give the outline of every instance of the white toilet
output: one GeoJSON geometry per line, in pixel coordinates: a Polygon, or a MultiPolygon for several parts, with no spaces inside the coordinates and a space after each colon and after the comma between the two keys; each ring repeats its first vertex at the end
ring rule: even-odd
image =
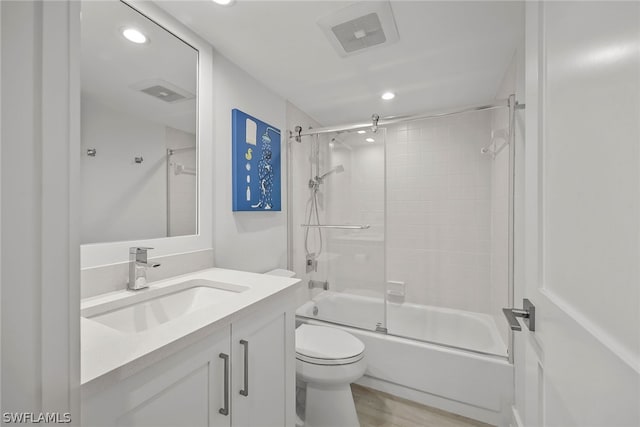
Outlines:
{"type": "Polygon", "coordinates": [[[330,327],[302,324],[296,330],[296,377],[306,388],[304,427],[360,427],[356,412],[350,385],[364,374],[366,367],[366,361],[364,357],[365,346],[359,339],[343,330],[330,327]]]}
{"type": "MultiPolygon", "coordinates": [[[[314,427],[360,427],[350,387],[351,383],[362,377],[366,369],[366,361],[364,357],[365,346],[358,338],[338,328],[302,324],[296,330],[296,382],[303,387],[304,401],[304,420],[298,419],[295,426],[314,427]]],[[[264,274],[287,277],[295,277],[295,272],[282,269],[275,269],[264,274]]]]}

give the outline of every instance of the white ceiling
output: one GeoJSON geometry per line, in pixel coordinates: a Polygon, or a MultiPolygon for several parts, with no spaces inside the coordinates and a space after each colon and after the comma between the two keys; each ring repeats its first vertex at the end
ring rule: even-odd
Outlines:
{"type": "Polygon", "coordinates": [[[115,1],[82,1],[81,48],[81,87],[83,96],[89,96],[103,104],[131,116],[141,118],[195,134],[196,120],[196,100],[191,99],[168,103],[148,95],[133,88],[131,86],[144,81],[159,79],[166,81],[192,94],[196,94],[197,64],[197,51],[164,29],[121,2],[115,1]],[[125,39],[121,33],[121,28],[133,26],[147,35],[150,43],[137,45],[125,39]]]}
{"type": "Polygon", "coordinates": [[[499,85],[524,31],[524,3],[513,1],[391,1],[400,39],[398,43],[380,46],[345,58],[338,55],[317,23],[321,18],[355,3],[351,1],[258,1],[238,0],[233,7],[221,7],[210,1],[174,1],[157,1],[156,3],[209,41],[215,49],[278,94],[287,99],[325,125],[367,121],[373,112],[382,116],[408,114],[485,102],[494,98],[499,85]],[[398,95],[393,101],[382,101],[379,96],[386,90],[393,90],[398,95]]]}

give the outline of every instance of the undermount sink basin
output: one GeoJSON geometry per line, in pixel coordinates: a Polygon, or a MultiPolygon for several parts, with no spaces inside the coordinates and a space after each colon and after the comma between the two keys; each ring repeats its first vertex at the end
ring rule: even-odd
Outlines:
{"type": "Polygon", "coordinates": [[[139,291],[134,295],[120,302],[113,302],[83,310],[82,316],[119,331],[127,333],[138,333],[158,326],[207,307],[213,307],[226,301],[249,288],[242,286],[215,282],[202,279],[197,279],[179,283],[160,289],[151,289],[139,291]]]}

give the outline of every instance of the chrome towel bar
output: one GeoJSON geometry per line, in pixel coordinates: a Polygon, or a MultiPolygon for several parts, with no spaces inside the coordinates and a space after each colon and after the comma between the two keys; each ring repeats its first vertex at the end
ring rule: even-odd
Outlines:
{"type": "Polygon", "coordinates": [[[319,228],[340,229],[369,229],[371,225],[325,225],[305,224],[301,224],[301,227],[314,228],[319,228]]]}

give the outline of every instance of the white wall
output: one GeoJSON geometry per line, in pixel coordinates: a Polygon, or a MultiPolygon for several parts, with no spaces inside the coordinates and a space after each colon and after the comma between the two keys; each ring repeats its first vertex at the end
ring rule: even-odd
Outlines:
{"type": "Polygon", "coordinates": [[[24,411],[37,413],[44,411],[72,412],[73,423],[79,426],[79,236],[77,226],[78,199],[79,105],[79,3],[62,1],[58,2],[2,2],[2,26],[1,46],[2,62],[2,125],[1,138],[2,230],[1,234],[2,274],[2,412],[24,411]]]}
{"type": "Polygon", "coordinates": [[[255,272],[263,272],[277,267],[285,268],[287,263],[286,214],[287,203],[286,196],[286,140],[288,133],[286,127],[286,102],[221,55],[216,54],[213,59],[214,135],[214,225],[213,229],[215,261],[216,266],[255,272]],[[281,140],[282,208],[282,212],[232,212],[231,133],[231,111],[235,107],[281,130],[281,140]]]}

